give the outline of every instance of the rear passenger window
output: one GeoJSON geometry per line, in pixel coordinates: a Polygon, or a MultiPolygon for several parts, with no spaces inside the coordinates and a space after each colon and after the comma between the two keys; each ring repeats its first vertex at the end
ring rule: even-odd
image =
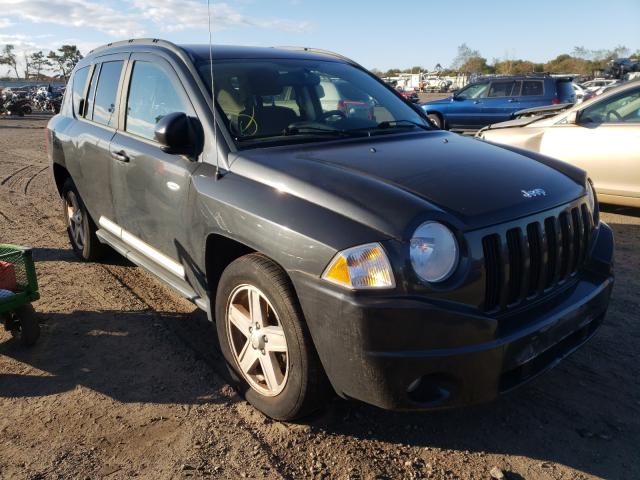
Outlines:
{"type": "Polygon", "coordinates": [[[543,94],[543,81],[524,81],[522,88],[522,96],[538,96],[543,94]]]}
{"type": "Polygon", "coordinates": [[[76,115],[81,116],[81,112],[79,111],[80,103],[83,97],[84,91],[85,86],[87,81],[89,71],[89,67],[85,67],[76,71],[74,75],[73,81],[72,96],[73,110],[76,115]]]}
{"type": "Polygon", "coordinates": [[[116,95],[123,63],[122,61],[115,61],[113,62],[106,62],[102,64],[95,97],[95,102],[93,110],[93,120],[98,123],[108,126],[113,126],[116,120],[115,113],[116,95]]]}
{"type": "Polygon", "coordinates": [[[509,81],[505,82],[492,82],[488,95],[488,97],[505,97],[510,96],[515,82],[513,81],[509,81]]]}
{"type": "Polygon", "coordinates": [[[130,133],[149,139],[154,140],[154,133],[157,122],[168,114],[178,112],[190,114],[191,109],[186,106],[182,97],[178,92],[182,87],[176,84],[163,69],[156,65],[148,62],[136,61],[134,65],[129,90],[127,105],[126,123],[125,130],[130,133]]]}

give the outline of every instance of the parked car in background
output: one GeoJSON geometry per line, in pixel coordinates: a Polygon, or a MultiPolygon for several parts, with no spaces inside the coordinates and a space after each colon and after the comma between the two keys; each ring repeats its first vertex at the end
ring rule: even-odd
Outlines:
{"type": "Polygon", "coordinates": [[[531,117],[493,125],[479,132],[478,136],[487,141],[524,148],[568,162],[588,171],[593,181],[601,201],[616,204],[640,207],[640,81],[634,81],[614,88],[600,96],[549,118],[531,117]]]}
{"type": "Polygon", "coordinates": [[[508,120],[514,112],[524,109],[554,104],[569,103],[575,103],[576,97],[570,77],[552,77],[547,75],[500,77],[483,79],[470,84],[459,90],[452,96],[444,99],[428,102],[422,105],[423,110],[436,125],[449,130],[475,130],[490,124],[508,120]]]}
{"type": "Polygon", "coordinates": [[[324,110],[335,110],[344,112],[347,117],[359,117],[369,119],[375,118],[375,114],[374,109],[375,103],[371,96],[347,82],[341,80],[331,79],[326,77],[321,79],[319,87],[320,101],[324,110]]]}
{"type": "Polygon", "coordinates": [[[619,81],[614,79],[597,78],[583,83],[580,86],[584,89],[589,92],[595,91],[601,88],[613,85],[619,81]]]}
{"type": "Polygon", "coordinates": [[[452,84],[452,81],[436,76],[431,76],[429,77],[424,77],[422,81],[421,86],[422,91],[429,92],[447,92],[450,88],[452,84]]]}
{"type": "Polygon", "coordinates": [[[585,89],[583,87],[576,83],[572,82],[572,87],[575,93],[576,98],[576,102],[574,103],[580,103],[585,100],[585,96],[587,93],[585,89]]]}
{"type": "Polygon", "coordinates": [[[628,74],[634,72],[640,72],[640,60],[636,58],[635,59],[627,58],[617,58],[619,59],[614,59],[609,62],[607,70],[608,70],[608,74],[615,78],[620,79],[624,78],[628,74]]]}
{"type": "Polygon", "coordinates": [[[401,96],[412,103],[419,103],[420,100],[418,94],[415,90],[411,90],[399,89],[400,88],[396,89],[401,96]]]}
{"type": "Polygon", "coordinates": [[[91,52],[75,66],[60,114],[50,120],[46,133],[47,149],[71,246],[80,260],[99,260],[105,242],[209,313],[234,386],[251,404],[273,418],[291,420],[325,406],[333,393],[390,409],[436,409],[489,401],[549,369],[588,340],[603,323],[613,285],[613,240],[611,228],[599,220],[597,202],[587,174],[581,169],[528,152],[517,152],[432,128],[420,108],[408,104],[377,77],[343,56],[315,50],[217,46],[212,60],[209,45],[179,46],[156,39],[115,42],[91,52]],[[327,78],[367,94],[386,115],[386,120],[349,116],[332,103],[323,107],[321,83],[327,78]],[[297,92],[294,104],[274,105],[272,99],[290,88],[297,92]]]}

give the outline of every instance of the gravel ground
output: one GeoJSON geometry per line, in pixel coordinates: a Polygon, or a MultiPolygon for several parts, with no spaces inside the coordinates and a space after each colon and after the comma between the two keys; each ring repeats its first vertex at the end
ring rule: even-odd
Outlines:
{"type": "Polygon", "coordinates": [[[0,477],[13,479],[74,478],[285,478],[391,479],[402,478],[486,479],[503,473],[509,479],[640,478],[639,275],[640,211],[611,208],[601,215],[617,232],[617,283],[607,320],[597,336],[560,366],[519,390],[488,405],[433,414],[397,413],[335,399],[324,411],[302,423],[279,423],[265,419],[229,388],[216,346],[215,331],[202,314],[138,268],[115,256],[103,264],[78,263],[70,251],[44,150],[43,131],[47,118],[35,115],[23,118],[0,118],[0,241],[33,245],[43,298],[35,304],[42,322],[42,338],[33,349],[23,349],[0,329],[0,477]]]}

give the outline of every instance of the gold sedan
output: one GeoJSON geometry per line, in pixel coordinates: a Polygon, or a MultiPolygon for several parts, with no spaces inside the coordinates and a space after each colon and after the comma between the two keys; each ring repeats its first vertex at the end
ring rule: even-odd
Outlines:
{"type": "Polygon", "coordinates": [[[478,132],[477,137],[487,141],[528,149],[571,163],[587,171],[595,185],[600,202],[640,207],[640,81],[633,81],[608,91],[602,95],[550,117],[541,112],[538,116],[517,119],[492,125],[478,132]]]}

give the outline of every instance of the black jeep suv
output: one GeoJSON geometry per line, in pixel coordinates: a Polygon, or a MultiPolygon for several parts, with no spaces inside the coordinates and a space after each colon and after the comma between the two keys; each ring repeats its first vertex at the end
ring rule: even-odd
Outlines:
{"type": "Polygon", "coordinates": [[[552,366],[587,340],[603,321],[613,283],[612,266],[613,241],[611,229],[599,220],[596,196],[584,171],[543,156],[483,143],[433,128],[423,112],[357,64],[336,54],[306,49],[215,47],[211,58],[208,46],[177,46],[160,40],[132,40],[111,44],[93,51],[75,67],[61,110],[49,123],[47,134],[49,152],[72,247],[82,260],[99,260],[106,244],[152,273],[207,312],[216,323],[220,346],[238,390],[260,410],[277,419],[295,419],[321,406],[332,392],[386,408],[409,409],[443,408],[490,400],[552,366]]]}

